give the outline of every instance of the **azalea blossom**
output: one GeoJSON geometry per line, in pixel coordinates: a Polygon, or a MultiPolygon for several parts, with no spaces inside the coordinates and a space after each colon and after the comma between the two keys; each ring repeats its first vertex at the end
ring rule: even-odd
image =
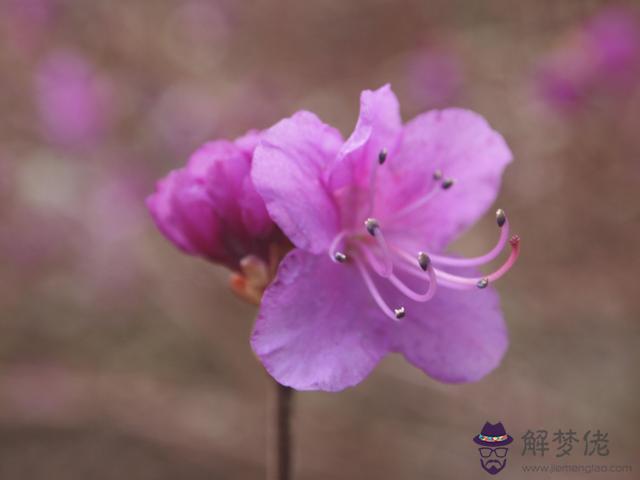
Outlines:
{"type": "Polygon", "coordinates": [[[502,136],[492,129],[480,115],[461,108],[427,112],[402,125],[397,99],[388,85],[377,90],[362,92],[360,114],[355,130],[347,140],[312,113],[301,111],[275,125],[265,133],[254,154],[251,174],[257,193],[264,199],[269,215],[296,247],[281,261],[276,278],[264,293],[251,340],[252,347],[268,371],[279,383],[301,390],[337,391],[361,382],[387,353],[397,352],[432,377],[443,382],[458,383],[478,380],[499,365],[509,343],[497,293],[491,287],[515,262],[519,252],[519,237],[510,237],[507,215],[500,209],[495,216],[500,235],[495,247],[484,255],[466,259],[443,254],[447,245],[481,217],[495,200],[503,171],[513,157],[502,136]],[[510,251],[507,261],[491,273],[483,273],[477,268],[492,261],[507,247],[510,251]]]}
{"type": "Polygon", "coordinates": [[[22,55],[32,56],[50,38],[51,32],[54,27],[61,6],[59,0],[2,0],[0,4],[0,28],[6,35],[3,39],[8,42],[10,49],[14,49],[22,55]]]}
{"type": "Polygon", "coordinates": [[[571,32],[558,47],[542,58],[536,72],[536,86],[543,100],[553,106],[560,108],[572,108],[578,106],[590,97],[598,93],[616,94],[625,93],[637,86],[640,76],[640,22],[636,11],[620,7],[609,7],[600,11],[583,25],[571,32]]]}
{"type": "Polygon", "coordinates": [[[110,83],[98,75],[90,63],[82,56],[72,51],[60,50],[50,54],[40,63],[35,80],[36,98],[40,120],[45,134],[52,141],[68,147],[81,147],[94,146],[103,136],[109,123],[112,112],[111,105],[113,98],[110,83]]]}
{"type": "Polygon", "coordinates": [[[250,171],[253,152],[260,137],[259,132],[250,132],[234,141],[219,140],[206,143],[193,154],[185,167],[171,172],[157,184],[156,192],[148,197],[147,205],[158,228],[169,240],[186,253],[202,257],[212,262],[224,265],[235,272],[231,279],[231,286],[236,293],[254,303],[258,303],[264,289],[273,277],[279,260],[289,248],[289,244],[267,213],[263,200],[256,192],[251,180],[250,171]]]}

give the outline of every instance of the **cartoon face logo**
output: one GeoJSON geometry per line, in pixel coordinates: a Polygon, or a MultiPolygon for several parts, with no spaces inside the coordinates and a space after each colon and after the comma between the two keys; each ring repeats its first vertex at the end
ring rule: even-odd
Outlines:
{"type": "Polygon", "coordinates": [[[480,434],[473,437],[473,441],[479,445],[480,462],[483,469],[490,474],[494,475],[500,472],[506,466],[508,449],[506,446],[510,444],[513,440],[511,436],[507,434],[502,423],[492,424],[486,422],[480,434]]]}

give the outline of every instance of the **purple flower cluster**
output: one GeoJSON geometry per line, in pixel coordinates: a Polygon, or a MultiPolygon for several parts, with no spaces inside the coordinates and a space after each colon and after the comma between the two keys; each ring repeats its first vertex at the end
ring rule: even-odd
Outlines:
{"type": "Polygon", "coordinates": [[[270,374],[279,382],[300,390],[338,391],[361,382],[384,356],[395,351],[432,377],[447,383],[476,381],[498,366],[508,346],[507,332],[493,283],[514,265],[520,249],[519,237],[509,235],[509,223],[503,210],[497,211],[496,220],[500,235],[496,246],[485,255],[467,259],[442,254],[447,245],[481,217],[495,200],[503,171],[513,157],[503,138],[478,114],[458,108],[427,112],[402,125],[397,99],[388,85],[377,90],[362,92],[359,118],[353,134],[345,140],[339,132],[308,111],[299,112],[261,133],[252,133],[233,142],[219,141],[208,143],[193,155],[185,168],[170,173],[147,202],[159,229],[182,250],[223,264],[235,271],[235,290],[241,292],[249,283],[254,287],[246,296],[260,302],[260,310],[251,339],[252,348],[270,374]],[[504,264],[490,274],[481,274],[477,268],[493,260],[508,246],[510,253],[504,264]],[[280,263],[274,278],[273,263],[280,263]]]}
{"type": "Polygon", "coordinates": [[[551,105],[560,108],[572,108],[577,106],[594,93],[601,92],[614,93],[627,91],[637,85],[640,80],[640,21],[634,11],[618,7],[604,9],[579,28],[571,32],[561,44],[541,60],[536,76],[536,84],[542,98],[551,105]]]}
{"type": "Polygon", "coordinates": [[[40,120],[45,134],[53,142],[67,147],[93,146],[101,140],[109,121],[112,96],[108,82],[100,78],[91,65],[84,57],[74,52],[62,50],[49,54],[40,64],[35,78],[36,98],[40,120]]]}

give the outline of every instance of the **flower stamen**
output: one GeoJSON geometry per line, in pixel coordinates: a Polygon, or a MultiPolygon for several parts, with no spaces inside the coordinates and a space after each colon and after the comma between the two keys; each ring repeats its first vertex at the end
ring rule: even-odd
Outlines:
{"type": "Polygon", "coordinates": [[[397,289],[404,295],[417,302],[425,302],[431,299],[435,295],[437,287],[437,280],[435,272],[429,261],[427,268],[427,277],[423,274],[419,275],[419,278],[424,279],[428,279],[429,283],[429,287],[425,293],[419,293],[409,287],[394,274],[387,276],[384,275],[379,261],[371,251],[364,247],[359,248],[373,270],[381,276],[388,279],[392,284],[397,289]]]}
{"type": "Polygon", "coordinates": [[[505,263],[496,270],[490,274],[480,278],[476,277],[469,278],[456,275],[436,269],[436,275],[439,281],[445,281],[444,285],[456,284],[463,288],[474,288],[472,287],[484,288],[490,283],[492,283],[502,277],[514,264],[519,256],[520,248],[520,236],[514,235],[509,241],[511,248],[511,252],[505,263]]]}
{"type": "Polygon", "coordinates": [[[430,257],[424,252],[419,252],[417,257],[419,266],[423,271],[427,271],[428,268],[431,263],[430,257]]]}
{"type": "Polygon", "coordinates": [[[379,153],[378,157],[378,161],[379,165],[383,165],[386,160],[388,154],[387,150],[383,148],[379,153]]]}
{"type": "Polygon", "coordinates": [[[328,251],[329,256],[332,261],[336,262],[343,263],[343,260],[346,260],[346,254],[340,251],[338,251],[338,247],[341,242],[345,237],[351,233],[351,231],[346,229],[338,233],[333,239],[328,251]],[[345,257],[342,261],[341,258],[343,256],[345,257]]]}
{"type": "Polygon", "coordinates": [[[496,210],[496,223],[501,230],[499,239],[495,246],[491,250],[485,254],[477,257],[467,258],[457,258],[439,255],[431,254],[431,258],[434,263],[445,266],[464,267],[483,265],[495,259],[504,248],[509,238],[509,231],[510,229],[508,219],[503,209],[496,210]]]}
{"type": "Polygon", "coordinates": [[[414,212],[429,202],[442,190],[449,190],[454,184],[454,179],[447,179],[441,182],[443,176],[441,170],[437,170],[433,173],[432,180],[436,183],[427,194],[420,198],[412,204],[409,205],[396,214],[395,219],[401,218],[409,214],[414,212]],[[438,188],[439,185],[442,188],[438,188]]]}
{"type": "MultiPolygon", "coordinates": [[[[439,285],[450,288],[457,289],[485,288],[491,283],[502,277],[515,263],[519,255],[520,249],[520,237],[515,235],[510,238],[511,253],[504,264],[495,271],[488,275],[481,277],[465,277],[453,274],[434,268],[435,276],[439,285]]],[[[423,277],[413,268],[414,261],[412,255],[392,245],[391,249],[404,261],[396,264],[400,269],[417,277],[423,277]]],[[[468,264],[464,264],[460,263],[455,266],[471,266],[468,264]]]]}
{"type": "MultiPolygon", "coordinates": [[[[481,256],[470,258],[455,258],[421,251],[415,256],[387,242],[377,219],[370,216],[375,208],[377,173],[378,168],[386,162],[388,154],[387,149],[382,149],[373,163],[370,176],[369,205],[369,215],[364,222],[367,233],[376,240],[372,243],[356,229],[346,229],[339,232],[332,241],[328,252],[331,259],[337,263],[344,263],[348,261],[356,266],[373,300],[388,318],[398,321],[406,315],[405,306],[391,308],[383,298],[371,275],[370,271],[389,281],[401,294],[416,302],[427,302],[433,298],[439,286],[466,291],[473,288],[484,289],[504,275],[513,266],[519,255],[520,240],[518,236],[509,237],[509,223],[505,212],[501,209],[496,210],[496,223],[501,232],[496,245],[488,252],[481,256]],[[511,246],[511,253],[503,265],[488,275],[480,277],[465,277],[447,272],[433,266],[470,267],[483,265],[495,259],[505,247],[508,240],[511,246]],[[394,273],[394,267],[416,278],[427,282],[428,286],[425,292],[418,292],[409,286],[394,273]]],[[[425,195],[400,210],[393,218],[393,227],[390,231],[394,237],[397,233],[396,221],[420,209],[441,192],[450,190],[456,182],[453,178],[443,176],[442,170],[435,170],[432,176],[433,186],[425,195]]]]}
{"type": "Polygon", "coordinates": [[[369,234],[375,238],[382,253],[385,264],[385,268],[380,275],[386,278],[393,274],[393,264],[390,252],[381,229],[377,220],[373,218],[368,218],[364,223],[369,234]]]}
{"type": "Polygon", "coordinates": [[[455,180],[451,178],[447,178],[449,179],[446,179],[442,182],[441,187],[443,190],[447,190],[451,188],[454,185],[455,181],[455,180]]]}
{"type": "Polygon", "coordinates": [[[369,182],[369,211],[368,215],[372,214],[375,208],[375,194],[377,186],[377,175],[378,167],[384,164],[387,158],[388,154],[387,149],[383,148],[379,153],[377,158],[377,162],[373,163],[371,170],[369,182]]]}
{"type": "Polygon", "coordinates": [[[358,257],[354,257],[354,262],[360,273],[371,295],[378,307],[382,310],[385,315],[395,321],[397,321],[403,317],[406,312],[403,306],[392,310],[386,303],[380,294],[371,277],[367,271],[363,262],[358,257]]]}
{"type": "Polygon", "coordinates": [[[379,229],[379,224],[377,220],[373,218],[368,218],[364,223],[367,230],[369,234],[375,237],[376,230],[379,229]]]}
{"type": "Polygon", "coordinates": [[[333,258],[334,258],[336,262],[341,263],[345,263],[347,260],[347,255],[342,252],[339,252],[339,251],[335,253],[333,258]]]}

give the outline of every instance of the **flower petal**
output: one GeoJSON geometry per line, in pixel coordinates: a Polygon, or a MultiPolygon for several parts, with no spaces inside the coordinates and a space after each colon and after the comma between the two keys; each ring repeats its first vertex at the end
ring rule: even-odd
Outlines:
{"type": "Polygon", "coordinates": [[[398,100],[388,84],[374,91],[366,90],[362,92],[360,102],[360,112],[357,124],[353,132],[341,149],[337,158],[328,175],[331,189],[337,197],[341,205],[342,223],[343,227],[353,227],[356,221],[360,221],[365,205],[369,198],[368,191],[371,169],[376,163],[382,149],[386,149],[389,155],[393,156],[401,137],[402,127],[398,100]]]}
{"type": "Polygon", "coordinates": [[[241,195],[238,199],[238,203],[240,207],[242,216],[242,220],[248,233],[252,236],[259,238],[263,238],[267,236],[274,230],[275,226],[268,213],[262,197],[257,193],[253,184],[250,176],[246,176],[243,181],[241,195]]]}
{"type": "Polygon", "coordinates": [[[497,367],[505,353],[508,346],[508,339],[506,327],[499,304],[499,299],[496,291],[490,287],[483,289],[461,291],[444,288],[439,288],[434,298],[426,303],[408,303],[406,316],[395,331],[392,349],[402,353],[408,361],[435,379],[447,383],[460,383],[477,381],[497,367]]]}
{"type": "MultiPolygon", "coordinates": [[[[158,184],[156,193],[149,197],[147,204],[159,229],[175,244],[185,252],[202,256],[237,270],[241,259],[251,253],[263,257],[268,253],[268,238],[275,229],[262,199],[255,190],[250,180],[251,153],[232,142],[220,140],[206,143],[191,156],[186,167],[172,172],[158,184]]],[[[245,135],[245,142],[254,142],[245,135]]]]}
{"type": "Polygon", "coordinates": [[[250,156],[252,156],[255,149],[259,143],[262,137],[262,131],[254,129],[247,131],[243,136],[239,137],[234,140],[234,144],[239,148],[245,153],[250,156]]]}
{"type": "Polygon", "coordinates": [[[461,109],[448,109],[440,111],[432,111],[415,118],[405,126],[402,144],[395,161],[389,165],[390,173],[402,180],[395,183],[393,190],[385,189],[381,191],[382,201],[389,209],[396,209],[422,197],[432,188],[437,188],[432,179],[434,171],[441,170],[445,178],[452,178],[456,181],[453,187],[437,195],[422,208],[413,213],[404,225],[405,230],[412,230],[423,248],[427,246],[436,251],[441,250],[451,241],[479,219],[495,200],[500,186],[503,170],[512,159],[512,155],[502,136],[491,128],[484,118],[473,112],[461,109]]]}
{"type": "Polygon", "coordinates": [[[252,348],[267,370],[279,383],[301,390],[315,390],[338,391],[357,384],[366,377],[388,350],[388,332],[391,322],[382,315],[373,302],[353,266],[333,263],[326,255],[313,255],[301,250],[294,250],[282,261],[276,278],[264,294],[259,315],[251,339],[252,348]]]}
{"type": "Polygon", "coordinates": [[[381,150],[393,151],[399,140],[402,127],[398,100],[388,84],[374,91],[366,90],[362,92],[360,102],[360,113],[355,129],[340,151],[338,159],[332,169],[330,182],[333,190],[338,190],[345,186],[352,186],[358,184],[367,185],[371,168],[375,163],[381,150]]]}
{"type": "Polygon", "coordinates": [[[313,113],[301,111],[289,118],[281,121],[268,130],[254,153],[252,172],[252,179],[257,191],[265,201],[267,209],[272,218],[297,247],[317,254],[326,249],[337,232],[338,226],[337,209],[322,180],[323,171],[334,158],[343,141],[339,132],[323,123],[313,113]]]}
{"type": "Polygon", "coordinates": [[[213,210],[209,196],[204,186],[198,182],[184,169],[179,169],[171,172],[163,179],[158,182],[156,191],[148,197],[146,202],[149,210],[158,228],[169,240],[186,253],[203,256],[213,260],[228,263],[229,259],[225,253],[225,249],[220,236],[221,229],[220,220],[213,210]]]}
{"type": "Polygon", "coordinates": [[[191,156],[187,168],[196,179],[206,186],[211,199],[211,204],[219,218],[223,220],[228,234],[238,237],[265,237],[272,231],[274,226],[269,216],[263,201],[256,191],[251,181],[250,173],[252,156],[252,148],[257,144],[259,136],[257,132],[251,131],[233,143],[225,140],[214,141],[206,143],[191,156]]]}
{"type": "Polygon", "coordinates": [[[192,154],[186,167],[188,171],[206,187],[211,199],[211,204],[220,218],[225,220],[228,229],[235,233],[242,231],[243,227],[238,199],[242,194],[244,179],[249,176],[250,166],[250,157],[232,142],[224,140],[219,140],[206,143],[192,154]]]}

